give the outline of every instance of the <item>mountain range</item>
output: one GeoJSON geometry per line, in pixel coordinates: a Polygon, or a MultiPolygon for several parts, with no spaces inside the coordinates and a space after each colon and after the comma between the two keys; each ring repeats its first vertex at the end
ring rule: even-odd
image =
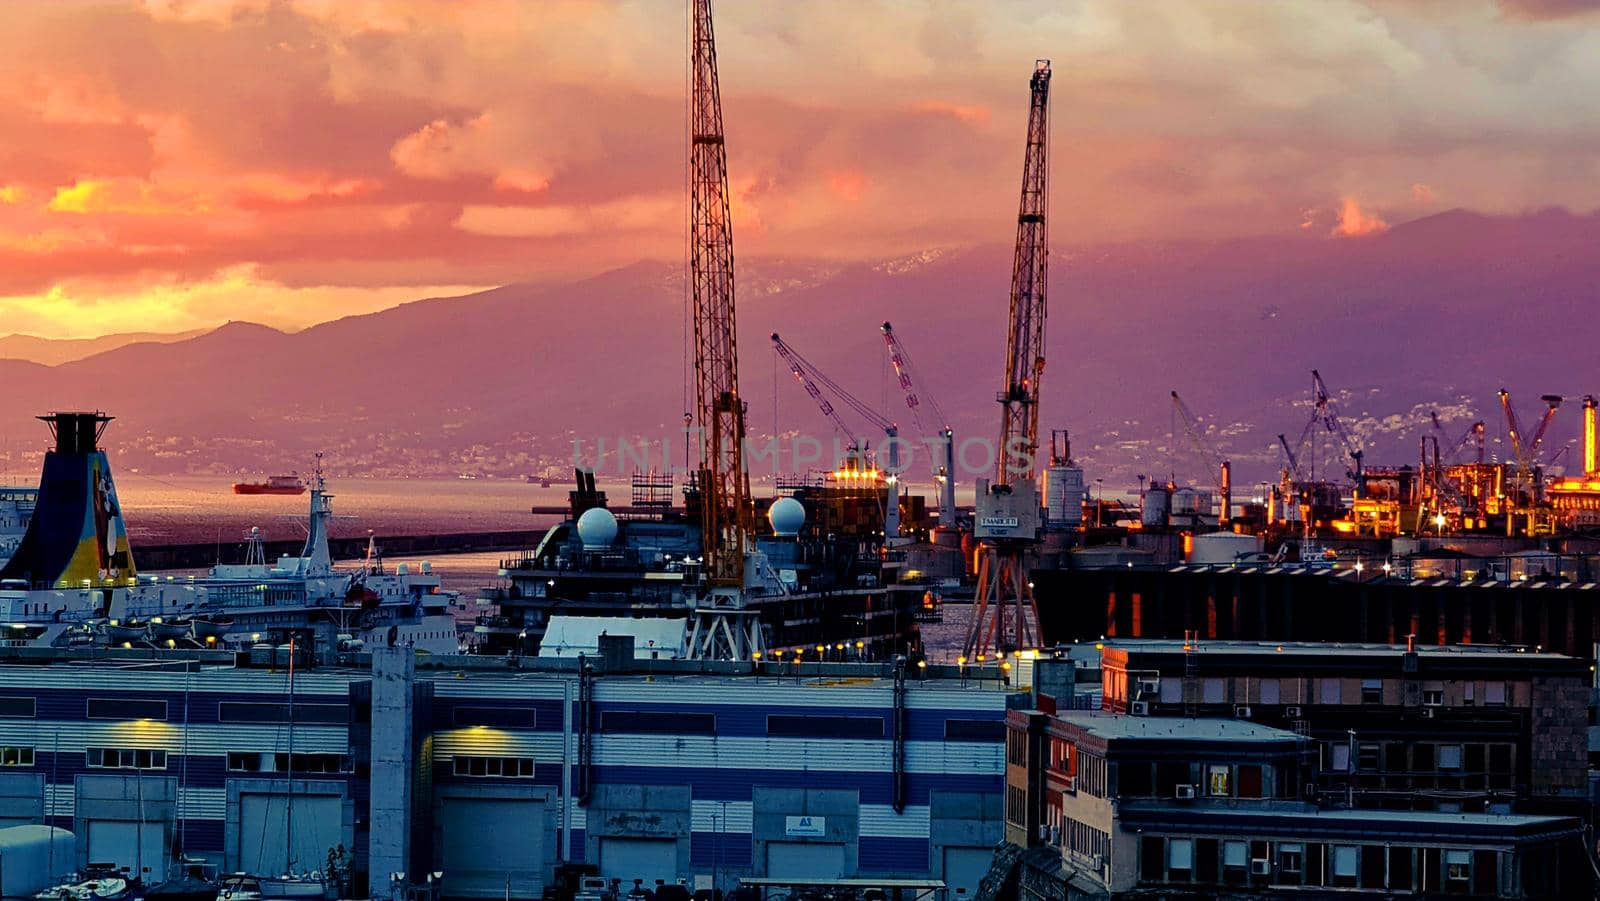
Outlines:
{"type": "MultiPolygon", "coordinates": [[[[1269,479],[1283,463],[1276,435],[1297,439],[1310,416],[1310,369],[1320,370],[1369,463],[1411,463],[1436,411],[1446,455],[1473,420],[1487,420],[1493,454],[1508,455],[1495,390],[1508,387],[1525,424],[1538,417],[1546,392],[1570,396],[1547,442],[1552,454],[1575,436],[1577,396],[1600,391],[1595,355],[1600,329],[1600,216],[1551,211],[1502,217],[1453,210],[1363,237],[1333,238],[1326,234],[1052,249],[1047,369],[1042,382],[1041,430],[1069,428],[1075,456],[1110,489],[1143,474],[1206,482],[1214,476],[1173,412],[1172,389],[1199,415],[1203,440],[1234,460],[1239,483],[1269,479]]],[[[673,436],[677,443],[686,404],[685,291],[681,266],[641,262],[570,284],[512,285],[464,297],[426,299],[289,333],[240,321],[194,336],[140,336],[79,358],[0,359],[0,417],[14,455],[31,416],[50,409],[98,407],[119,417],[107,438],[121,465],[166,472],[303,470],[310,452],[324,450],[335,469],[386,475],[520,474],[564,470],[577,438],[589,455],[597,438],[673,436]]],[[[959,437],[990,438],[996,429],[1012,251],[991,246],[939,249],[877,263],[754,259],[739,266],[740,377],[751,433],[830,435],[829,425],[769,348],[773,331],[865,402],[914,432],[878,329],[891,320],[916,365],[921,396],[936,398],[959,437]]],[[[1309,454],[1324,471],[1344,463],[1320,426],[1309,454]]]]}

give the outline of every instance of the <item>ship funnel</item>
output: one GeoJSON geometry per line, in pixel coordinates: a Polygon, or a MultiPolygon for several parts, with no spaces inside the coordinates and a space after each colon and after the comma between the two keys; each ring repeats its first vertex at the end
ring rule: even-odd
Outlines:
{"type": "Polygon", "coordinates": [[[18,549],[0,572],[0,580],[19,580],[40,588],[112,587],[134,583],[137,575],[107,456],[97,443],[112,418],[100,412],[60,412],[38,417],[48,425],[56,442],[54,448],[46,453],[39,486],[36,509],[18,549]]]}
{"type": "Polygon", "coordinates": [[[1600,472],[1600,447],[1597,447],[1597,442],[1600,438],[1597,434],[1597,403],[1594,395],[1588,395],[1583,398],[1583,465],[1585,478],[1595,478],[1600,472]]]}

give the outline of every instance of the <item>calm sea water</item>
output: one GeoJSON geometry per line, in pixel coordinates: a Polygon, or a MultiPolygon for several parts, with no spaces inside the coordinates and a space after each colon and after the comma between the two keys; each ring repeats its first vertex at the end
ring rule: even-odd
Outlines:
{"type": "MultiPolygon", "coordinates": [[[[335,537],[362,537],[371,529],[381,547],[383,536],[458,532],[543,529],[559,517],[532,515],[531,507],[565,505],[569,486],[561,484],[550,487],[504,480],[408,480],[342,479],[330,483],[335,515],[332,530],[335,537]]],[[[117,475],[117,488],[136,554],[140,544],[201,543],[237,544],[252,526],[259,526],[271,541],[302,538],[310,496],[242,496],[231,493],[233,478],[217,476],[154,477],[124,472],[117,475]]],[[[386,564],[408,563],[414,566],[426,558],[447,589],[475,598],[479,588],[495,583],[502,558],[515,556],[515,552],[477,552],[463,554],[386,558],[386,564]]],[[[970,615],[969,605],[947,605],[943,623],[923,624],[922,632],[932,660],[953,663],[970,615]]],[[[600,484],[613,500],[628,501],[627,484],[600,484]]]]}
{"type": "MultiPolygon", "coordinates": [[[[349,478],[329,482],[328,489],[333,496],[334,536],[403,535],[530,529],[552,522],[552,517],[534,517],[531,507],[566,504],[567,484],[549,487],[506,480],[390,480],[349,478]]],[[[124,472],[117,474],[117,489],[134,544],[238,542],[252,526],[260,526],[270,540],[303,536],[310,496],[233,495],[231,476],[150,476],[124,472]]],[[[611,496],[626,499],[626,486],[617,486],[611,496]]]]}

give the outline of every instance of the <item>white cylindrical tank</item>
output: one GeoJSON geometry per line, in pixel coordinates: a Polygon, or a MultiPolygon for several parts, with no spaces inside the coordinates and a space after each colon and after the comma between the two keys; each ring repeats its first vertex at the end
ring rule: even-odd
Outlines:
{"type": "Polygon", "coordinates": [[[1261,541],[1257,536],[1230,532],[1214,532],[1193,536],[1189,562],[1193,564],[1231,564],[1236,562],[1243,556],[1259,553],[1262,549],[1261,541]]]}
{"type": "Polygon", "coordinates": [[[584,512],[578,519],[577,529],[580,540],[585,549],[598,549],[609,547],[616,539],[619,529],[617,519],[609,510],[599,507],[594,507],[584,512]]]}
{"type": "Polygon", "coordinates": [[[793,497],[783,497],[774,501],[768,511],[768,518],[775,535],[782,537],[793,537],[799,534],[805,522],[806,512],[802,503],[793,497]]]}
{"type": "Polygon", "coordinates": [[[29,898],[43,890],[62,883],[75,870],[76,842],[72,832],[57,827],[31,824],[0,829],[0,896],[8,898],[29,898]]]}
{"type": "Polygon", "coordinates": [[[1045,501],[1047,520],[1051,525],[1075,528],[1081,524],[1084,493],[1084,474],[1081,468],[1068,465],[1049,466],[1045,472],[1045,501]]]}
{"type": "Polygon", "coordinates": [[[1143,498],[1141,508],[1141,524],[1146,527],[1157,527],[1167,525],[1170,509],[1171,496],[1167,487],[1163,485],[1152,485],[1146,492],[1143,498]]]}

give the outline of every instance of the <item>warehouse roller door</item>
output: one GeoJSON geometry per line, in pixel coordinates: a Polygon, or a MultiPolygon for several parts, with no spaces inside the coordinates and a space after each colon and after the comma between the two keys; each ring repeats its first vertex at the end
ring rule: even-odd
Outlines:
{"type": "Polygon", "coordinates": [[[147,881],[165,879],[168,861],[165,824],[160,822],[145,822],[113,820],[90,820],[87,824],[87,850],[88,862],[96,864],[109,864],[118,869],[124,869],[130,876],[142,873],[147,881]]]}
{"type": "Polygon", "coordinates": [[[440,801],[440,869],[444,874],[444,894],[453,898],[539,898],[544,889],[546,822],[544,802],[527,799],[451,797],[440,801]]]}
{"type": "Polygon", "coordinates": [[[287,798],[280,794],[245,793],[240,795],[239,846],[237,850],[238,868],[243,872],[271,876],[294,872],[322,871],[325,867],[329,851],[346,842],[343,836],[343,803],[340,797],[332,795],[294,795],[293,800],[293,837],[285,835],[289,824],[287,798]]]}
{"type": "Polygon", "coordinates": [[[674,883],[678,877],[677,867],[678,863],[677,840],[669,838],[604,837],[600,839],[600,866],[602,877],[619,879],[624,892],[632,888],[635,880],[641,880],[644,886],[653,890],[656,880],[660,879],[669,884],[674,883]]]}
{"type": "Polygon", "coordinates": [[[845,874],[845,845],[838,843],[804,842],[769,842],[766,847],[766,876],[770,878],[842,878],[845,874]]]}
{"type": "Polygon", "coordinates": [[[951,846],[944,849],[942,878],[947,886],[946,898],[952,901],[958,897],[971,898],[976,896],[979,883],[990,867],[994,858],[994,848],[984,847],[951,846]]]}

